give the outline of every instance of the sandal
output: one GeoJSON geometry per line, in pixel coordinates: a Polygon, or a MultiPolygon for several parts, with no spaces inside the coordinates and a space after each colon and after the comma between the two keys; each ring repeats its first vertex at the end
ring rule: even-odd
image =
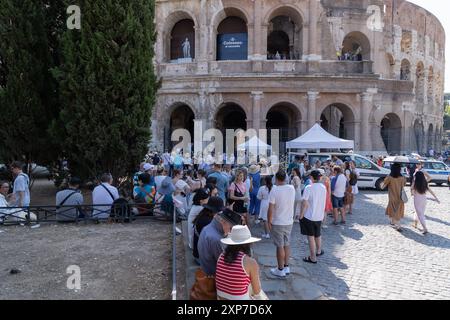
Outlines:
{"type": "Polygon", "coordinates": [[[324,255],[325,252],[322,250],[321,252],[316,254],[317,257],[324,255]]]}
{"type": "Polygon", "coordinates": [[[311,257],[305,257],[303,260],[304,262],[313,264],[317,264],[317,261],[315,261],[315,262],[311,260],[311,257]]]}

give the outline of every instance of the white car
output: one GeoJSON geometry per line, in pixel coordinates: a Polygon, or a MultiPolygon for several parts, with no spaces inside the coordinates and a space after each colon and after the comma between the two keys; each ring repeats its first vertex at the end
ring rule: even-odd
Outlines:
{"type": "Polygon", "coordinates": [[[369,188],[376,189],[381,191],[381,185],[385,178],[390,174],[390,170],[380,167],[376,164],[367,158],[363,156],[356,154],[334,153],[308,153],[308,160],[310,165],[314,165],[317,160],[319,160],[323,163],[328,160],[332,160],[333,156],[335,156],[343,161],[354,161],[358,170],[360,174],[358,181],[358,187],[363,188],[369,188]]]}
{"type": "Polygon", "coordinates": [[[442,162],[434,160],[424,160],[420,162],[423,164],[423,171],[427,172],[431,177],[431,183],[435,183],[436,185],[440,186],[445,183],[449,183],[450,169],[444,162],[442,162]]]}

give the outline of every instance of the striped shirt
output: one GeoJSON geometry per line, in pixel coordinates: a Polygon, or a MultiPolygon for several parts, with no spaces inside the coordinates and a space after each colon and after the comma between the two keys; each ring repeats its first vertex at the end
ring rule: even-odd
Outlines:
{"type": "Polygon", "coordinates": [[[226,264],[223,253],[218,259],[216,273],[216,281],[217,295],[228,300],[251,300],[248,291],[251,280],[244,268],[244,262],[245,253],[240,252],[236,260],[231,264],[226,264]]]}

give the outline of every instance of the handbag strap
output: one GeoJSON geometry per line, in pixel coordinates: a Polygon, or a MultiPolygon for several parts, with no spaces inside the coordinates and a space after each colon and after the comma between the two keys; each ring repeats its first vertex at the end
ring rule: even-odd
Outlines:
{"type": "Polygon", "coordinates": [[[109,189],[102,183],[103,184],[100,184],[109,194],[113,201],[117,200],[115,198],[109,189]]]}

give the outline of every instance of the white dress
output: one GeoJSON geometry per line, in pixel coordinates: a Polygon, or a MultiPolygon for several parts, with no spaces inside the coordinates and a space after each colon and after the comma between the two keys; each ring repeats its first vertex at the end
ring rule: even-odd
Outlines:
{"type": "Polygon", "coordinates": [[[267,187],[265,186],[261,186],[258,191],[257,197],[260,201],[261,199],[259,218],[262,220],[267,221],[268,217],[269,199],[269,191],[267,187]]]}

